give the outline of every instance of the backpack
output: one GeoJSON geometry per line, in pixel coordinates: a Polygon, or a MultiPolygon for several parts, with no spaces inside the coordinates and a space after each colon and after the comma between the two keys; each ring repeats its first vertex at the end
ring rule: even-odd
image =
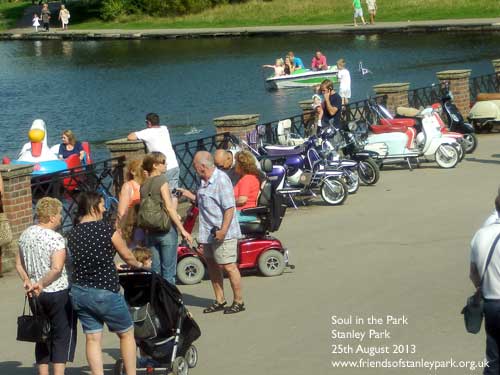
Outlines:
{"type": "Polygon", "coordinates": [[[151,187],[146,197],[142,198],[139,207],[137,220],[137,224],[140,228],[151,231],[162,232],[167,232],[170,230],[171,226],[170,218],[163,204],[163,201],[158,202],[152,197],[151,187]]]}

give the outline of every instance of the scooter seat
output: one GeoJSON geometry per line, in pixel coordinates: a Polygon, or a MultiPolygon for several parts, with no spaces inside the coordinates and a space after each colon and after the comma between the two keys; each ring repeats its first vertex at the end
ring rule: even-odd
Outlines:
{"type": "Polygon", "coordinates": [[[381,119],[381,124],[389,126],[400,127],[414,127],[416,122],[415,119],[409,118],[394,118],[392,119],[381,119]]]}
{"type": "Polygon", "coordinates": [[[254,222],[243,222],[239,224],[241,233],[245,235],[254,234],[262,234],[266,233],[266,229],[263,223],[256,221],[254,222]]]}
{"type": "Polygon", "coordinates": [[[397,132],[402,132],[402,133],[406,132],[407,128],[406,126],[402,126],[400,125],[398,126],[389,124],[381,120],[381,124],[373,125],[370,126],[371,131],[376,134],[388,133],[397,132]]]}
{"type": "Polygon", "coordinates": [[[272,156],[285,156],[301,154],[305,151],[302,145],[298,146],[293,146],[295,147],[286,146],[266,146],[265,149],[267,153],[267,155],[272,156]]]}
{"type": "Polygon", "coordinates": [[[398,116],[409,117],[415,117],[421,112],[418,109],[410,107],[397,107],[396,109],[396,113],[398,116]]]}

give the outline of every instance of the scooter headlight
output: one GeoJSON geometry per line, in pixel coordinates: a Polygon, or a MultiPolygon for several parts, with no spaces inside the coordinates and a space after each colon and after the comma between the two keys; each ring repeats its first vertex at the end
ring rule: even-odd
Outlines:
{"type": "Polygon", "coordinates": [[[455,122],[459,122],[459,119],[456,115],[456,114],[451,113],[450,115],[451,119],[455,122]]]}

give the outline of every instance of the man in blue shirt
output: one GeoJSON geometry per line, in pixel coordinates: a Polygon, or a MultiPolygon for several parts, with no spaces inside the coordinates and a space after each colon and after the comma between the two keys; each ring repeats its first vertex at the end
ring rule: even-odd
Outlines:
{"type": "Polygon", "coordinates": [[[241,290],[241,276],[236,263],[237,259],[237,242],[241,234],[235,211],[236,206],[232,183],[226,173],[217,169],[211,154],[206,151],[199,151],[194,155],[193,163],[194,169],[202,181],[196,195],[184,189],[177,189],[186,197],[196,202],[199,209],[199,219],[198,242],[202,244],[204,256],[207,262],[210,277],[215,296],[215,303],[204,309],[203,313],[210,313],[224,310],[225,314],[237,313],[245,310],[241,290]],[[225,307],[227,303],[224,296],[223,283],[223,276],[221,270],[225,271],[228,275],[233,292],[233,304],[229,307],[225,307]]]}
{"type": "Polygon", "coordinates": [[[290,58],[293,62],[296,69],[303,69],[304,67],[304,65],[301,59],[301,58],[295,56],[293,51],[290,51],[288,54],[290,58]]]}
{"type": "Polygon", "coordinates": [[[340,121],[342,106],[342,99],[338,93],[336,93],[332,81],[326,78],[320,85],[320,91],[323,95],[324,98],[323,103],[323,113],[322,122],[323,126],[333,125],[335,128],[340,129],[340,121]]]}

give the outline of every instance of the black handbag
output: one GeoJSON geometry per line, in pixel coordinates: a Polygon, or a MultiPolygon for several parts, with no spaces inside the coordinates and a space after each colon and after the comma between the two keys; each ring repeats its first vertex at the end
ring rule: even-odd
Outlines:
{"type": "Polygon", "coordinates": [[[49,320],[43,313],[37,297],[30,298],[30,304],[32,313],[27,316],[25,311],[28,298],[26,295],[23,310],[23,315],[18,317],[17,322],[17,340],[20,341],[40,343],[45,343],[49,341],[51,337],[51,325],[49,320]]]}
{"type": "Polygon", "coordinates": [[[483,274],[481,278],[480,284],[478,289],[475,294],[467,298],[467,301],[461,312],[464,316],[464,320],[466,331],[469,333],[476,334],[480,331],[484,314],[483,306],[484,302],[482,294],[482,287],[485,275],[491,260],[493,253],[498,242],[500,238],[500,234],[498,234],[493,243],[490,249],[485,266],[483,274]]]}

